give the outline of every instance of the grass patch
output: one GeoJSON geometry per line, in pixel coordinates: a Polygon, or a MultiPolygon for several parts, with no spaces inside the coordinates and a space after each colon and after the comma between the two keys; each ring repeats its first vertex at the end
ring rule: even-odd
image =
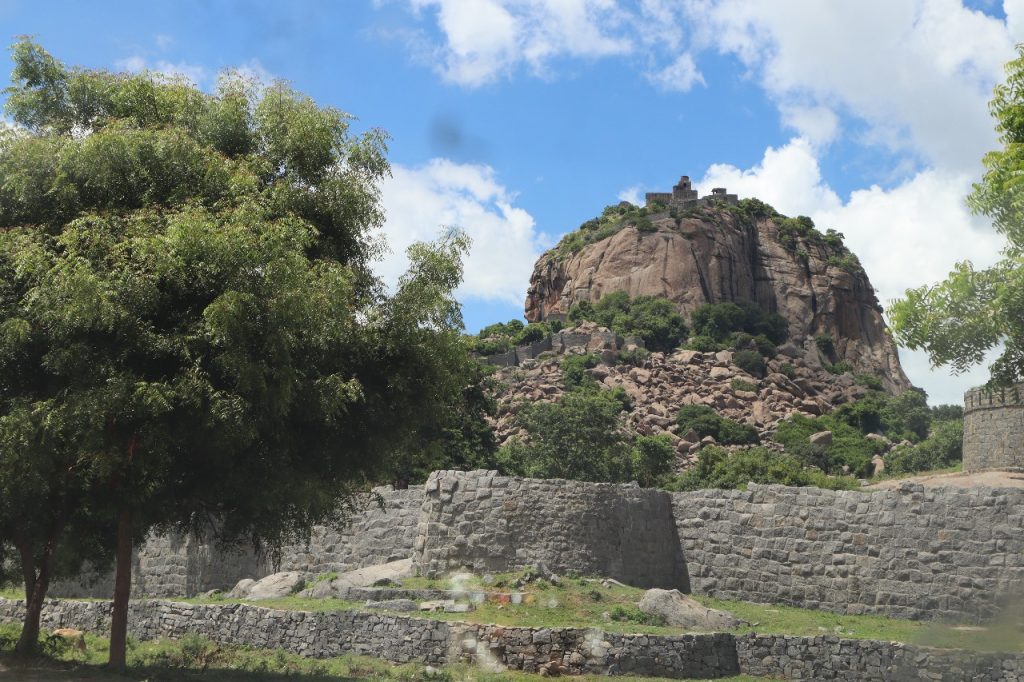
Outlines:
{"type": "MultiPolygon", "coordinates": [[[[479,581],[463,586],[467,591],[504,592],[522,592],[525,603],[517,604],[489,601],[476,605],[476,610],[466,613],[417,612],[398,615],[446,620],[528,627],[591,627],[618,633],[680,634],[683,630],[661,624],[638,611],[637,604],[644,594],[644,589],[605,583],[598,578],[562,578],[557,586],[538,579],[516,588],[515,583],[523,574],[496,574],[487,585],[479,581]]],[[[815,636],[827,634],[850,638],[894,641],[931,646],[989,651],[1024,651],[1024,631],[996,624],[988,628],[963,630],[949,624],[896,619],[881,615],[845,615],[803,608],[721,600],[694,594],[695,599],[706,606],[727,611],[754,625],[741,627],[733,631],[739,634],[751,632],[815,636]]],[[[246,603],[269,608],[316,611],[361,609],[361,603],[332,599],[287,598],[246,603]]],[[[403,589],[452,589],[448,580],[417,577],[403,580],[403,589]]],[[[217,603],[207,597],[187,600],[194,603],[217,603]]]]}

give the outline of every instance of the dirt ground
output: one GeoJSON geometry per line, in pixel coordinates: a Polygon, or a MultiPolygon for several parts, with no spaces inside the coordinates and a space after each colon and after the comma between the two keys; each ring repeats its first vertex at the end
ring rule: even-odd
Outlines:
{"type": "Polygon", "coordinates": [[[927,487],[959,487],[963,488],[982,487],[1011,488],[1024,488],[1024,473],[1017,473],[991,471],[968,474],[960,472],[927,475],[887,480],[865,487],[869,490],[877,490],[894,489],[907,482],[921,484],[927,487]]]}

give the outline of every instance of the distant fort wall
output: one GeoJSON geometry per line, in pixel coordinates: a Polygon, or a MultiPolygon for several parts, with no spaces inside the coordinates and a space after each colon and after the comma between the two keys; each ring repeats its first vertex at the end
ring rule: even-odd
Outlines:
{"type": "MultiPolygon", "coordinates": [[[[511,572],[543,561],[555,572],[609,576],[633,585],[679,588],[717,597],[822,609],[843,613],[870,613],[919,619],[978,621],[999,612],[1005,602],[1024,597],[1024,490],[931,488],[908,484],[891,491],[861,492],[749,484],[747,490],[708,490],[672,493],[630,485],[503,477],[492,471],[434,471],[426,485],[404,490],[382,490],[386,507],[371,505],[345,530],[318,529],[309,545],[287,548],[280,567],[313,575],[410,557],[421,573],[438,575],[468,567],[481,572],[511,572]]],[[[140,549],[134,574],[136,596],[189,596],[210,589],[229,589],[241,577],[260,578],[274,568],[243,553],[219,553],[215,546],[155,537],[140,549]]],[[[80,591],[64,588],[54,594],[83,597],[80,591]]]]}
{"type": "Polygon", "coordinates": [[[711,194],[699,198],[697,190],[693,189],[689,176],[682,176],[671,192],[651,192],[645,194],[645,203],[647,207],[659,205],[669,208],[687,209],[703,205],[709,205],[717,203],[735,204],[738,200],[737,195],[727,193],[726,188],[713,188],[711,194]]]}
{"type": "Polygon", "coordinates": [[[1024,472],[1024,383],[1012,387],[995,389],[977,388],[966,391],[964,398],[964,422],[963,469],[968,472],[995,470],[1024,472]]]}

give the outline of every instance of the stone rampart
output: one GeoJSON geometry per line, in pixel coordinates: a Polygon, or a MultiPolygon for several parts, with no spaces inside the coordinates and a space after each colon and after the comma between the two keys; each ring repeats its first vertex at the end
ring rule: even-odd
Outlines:
{"type": "MultiPolygon", "coordinates": [[[[413,486],[407,489],[376,488],[384,507],[378,505],[375,498],[367,495],[362,502],[362,512],[353,517],[349,526],[341,529],[315,527],[309,542],[283,547],[279,570],[294,570],[314,575],[326,572],[339,572],[411,557],[423,496],[423,486],[413,486]]],[[[214,589],[227,590],[243,578],[258,578],[273,572],[275,568],[267,558],[250,551],[221,549],[216,544],[177,534],[151,536],[135,555],[133,567],[133,596],[192,596],[214,589]]],[[[113,584],[111,569],[86,574],[79,580],[57,582],[50,591],[54,596],[107,597],[112,594],[113,584]]]]}
{"type": "MultiPolygon", "coordinates": [[[[662,635],[619,634],[581,628],[530,628],[450,622],[360,611],[310,612],[274,610],[240,604],[200,605],[151,600],[130,603],[128,631],[139,640],[199,635],[221,644],[283,650],[309,657],[324,658],[350,654],[368,655],[399,663],[415,661],[433,665],[472,661],[493,668],[553,673],[650,676],[708,679],[744,674],[799,680],[833,679],[866,681],[1019,682],[1024,679],[1024,653],[983,654],[867,640],[756,634],[736,636],[729,633],[662,635]]],[[[109,632],[111,602],[48,601],[43,609],[43,628],[70,627],[96,633],[109,632]]],[[[0,599],[0,622],[18,622],[23,618],[23,601],[0,599]]]]}
{"type": "Polygon", "coordinates": [[[424,574],[435,575],[467,566],[479,571],[508,571],[543,562],[553,571],[612,577],[641,587],[687,587],[687,577],[671,512],[671,497],[667,492],[625,485],[502,477],[493,472],[466,472],[442,471],[433,473],[427,482],[413,560],[424,574]]]}
{"type": "MultiPolygon", "coordinates": [[[[386,508],[369,507],[346,531],[317,531],[310,545],[287,548],[280,567],[313,575],[412,557],[421,572],[434,575],[467,568],[482,572],[509,572],[543,562],[554,572],[611,577],[636,586],[675,588],[725,598],[829,610],[841,613],[875,613],[907,618],[978,621],[997,613],[1006,601],[1024,597],[1024,490],[931,488],[907,484],[895,490],[870,492],[750,485],[747,491],[714,490],[674,493],[628,485],[501,477],[492,471],[434,472],[425,486],[403,491],[383,491],[386,508]]],[[[210,589],[228,589],[241,577],[261,578],[273,568],[243,554],[219,554],[215,548],[175,538],[153,539],[138,555],[135,594],[159,596],[191,595],[210,589]]],[[[54,595],[109,596],[109,583],[91,591],[58,589],[54,595]]]]}
{"type": "Polygon", "coordinates": [[[974,388],[966,392],[964,398],[964,420],[963,469],[968,472],[991,470],[1024,471],[1024,383],[1012,387],[999,389],[974,388]]]}
{"type": "Polygon", "coordinates": [[[918,619],[978,620],[1000,611],[1004,601],[1024,594],[1024,490],[932,488],[906,484],[901,489],[868,493],[751,484],[746,491],[706,490],[673,494],[673,510],[694,593],[730,599],[783,604],[848,613],[878,613],[918,619]]]}

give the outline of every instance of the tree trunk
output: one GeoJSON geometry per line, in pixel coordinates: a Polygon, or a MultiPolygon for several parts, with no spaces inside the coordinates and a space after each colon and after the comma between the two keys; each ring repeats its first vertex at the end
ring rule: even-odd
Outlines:
{"type": "Polygon", "coordinates": [[[115,577],[109,655],[108,663],[110,667],[120,671],[126,668],[126,648],[128,611],[131,585],[133,538],[132,516],[130,510],[125,508],[120,511],[118,520],[115,577]]]}
{"type": "Polygon", "coordinates": [[[31,655],[37,653],[42,608],[44,603],[53,571],[56,548],[56,539],[52,538],[45,544],[42,560],[37,574],[31,549],[31,544],[26,542],[16,542],[20,554],[25,585],[26,609],[22,631],[15,650],[18,655],[31,655]]]}
{"type": "Polygon", "coordinates": [[[50,579],[53,575],[53,558],[56,553],[56,540],[52,537],[43,549],[43,560],[37,575],[35,561],[32,555],[32,544],[24,541],[16,543],[18,553],[22,558],[22,570],[25,580],[25,622],[22,627],[22,634],[18,639],[14,651],[20,655],[31,655],[39,649],[39,622],[43,612],[43,603],[46,599],[46,592],[50,586],[50,579]]]}

